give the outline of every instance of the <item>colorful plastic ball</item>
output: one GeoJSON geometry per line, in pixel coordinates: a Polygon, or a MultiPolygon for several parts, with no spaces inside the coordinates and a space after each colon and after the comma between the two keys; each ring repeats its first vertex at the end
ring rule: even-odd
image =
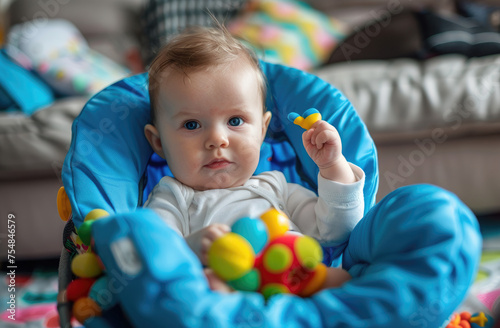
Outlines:
{"type": "Polygon", "coordinates": [[[466,320],[461,320],[459,324],[459,327],[462,328],[471,328],[470,322],[466,320]]]}
{"type": "Polygon", "coordinates": [[[89,221],[84,221],[80,226],[77,231],[79,237],[83,244],[87,246],[90,246],[91,240],[91,227],[95,220],[87,220],[89,221]]]}
{"type": "Polygon", "coordinates": [[[312,270],[322,261],[323,257],[323,252],[321,247],[317,241],[311,237],[303,235],[299,237],[295,242],[294,247],[294,251],[300,264],[307,269],[312,270]]]}
{"type": "Polygon", "coordinates": [[[231,281],[228,281],[228,283],[233,289],[241,291],[256,291],[259,289],[260,283],[260,274],[258,270],[252,269],[246,274],[242,277],[231,281]]]}
{"type": "Polygon", "coordinates": [[[279,293],[283,290],[287,293],[291,293],[299,295],[310,295],[317,291],[322,285],[326,277],[325,267],[321,267],[317,262],[313,269],[304,266],[298,258],[299,255],[295,251],[297,242],[305,236],[293,234],[286,234],[271,241],[264,249],[260,255],[256,258],[255,267],[260,273],[261,283],[260,292],[267,297],[279,293]],[[282,286],[286,286],[285,290],[282,286]]]}
{"type": "Polygon", "coordinates": [[[471,317],[472,316],[470,312],[464,311],[460,313],[460,317],[461,319],[469,321],[471,317]]]}
{"type": "Polygon", "coordinates": [[[314,273],[312,277],[304,286],[300,292],[299,295],[303,297],[308,297],[315,293],[321,289],[327,277],[327,267],[323,263],[319,263],[315,268],[314,273]]]}
{"type": "Polygon", "coordinates": [[[252,247],[248,241],[240,235],[230,232],[215,240],[208,252],[208,259],[209,265],[219,277],[226,281],[236,280],[246,274],[253,266],[255,258],[255,254],[252,247]]]}
{"type": "Polygon", "coordinates": [[[242,236],[249,242],[253,249],[256,255],[264,248],[267,243],[268,239],[268,234],[267,227],[263,221],[259,219],[247,217],[245,217],[238,220],[233,224],[231,228],[232,232],[236,233],[242,236]]]}
{"type": "Polygon", "coordinates": [[[107,276],[102,276],[93,284],[91,288],[88,296],[92,299],[98,304],[101,309],[106,310],[110,308],[116,304],[118,300],[116,292],[113,293],[109,288],[110,284],[109,280],[107,276]]]}
{"type": "Polygon", "coordinates": [[[271,273],[276,274],[281,273],[289,269],[293,261],[293,256],[292,252],[288,246],[279,244],[275,244],[268,248],[263,256],[263,264],[267,271],[271,273]]]}
{"type": "Polygon", "coordinates": [[[102,312],[101,308],[97,304],[97,303],[90,298],[85,297],[79,299],[73,304],[72,311],[73,316],[82,324],[88,319],[92,317],[101,316],[102,312]]]}
{"type": "Polygon", "coordinates": [[[267,227],[269,235],[269,241],[270,241],[285,234],[289,229],[289,220],[287,216],[282,212],[274,208],[269,210],[263,214],[260,217],[267,227]]]}
{"type": "Polygon", "coordinates": [[[77,231],[78,235],[80,238],[83,244],[87,246],[90,246],[91,242],[91,227],[94,221],[100,218],[105,217],[110,215],[107,211],[100,209],[95,209],[91,211],[85,216],[84,221],[80,226],[77,231]]]}
{"type": "Polygon", "coordinates": [[[291,293],[289,289],[286,285],[278,283],[271,283],[264,285],[261,290],[261,292],[265,299],[269,299],[272,296],[278,294],[291,293]]]}
{"type": "Polygon", "coordinates": [[[91,211],[90,211],[85,217],[84,221],[90,221],[104,217],[109,216],[109,213],[106,211],[102,209],[95,209],[91,211]]]}
{"type": "Polygon", "coordinates": [[[73,273],[77,276],[81,278],[93,278],[98,276],[102,274],[102,270],[99,264],[97,256],[92,253],[88,252],[86,253],[80,254],[74,257],[71,264],[71,269],[73,273]]]}
{"type": "Polygon", "coordinates": [[[67,287],[66,293],[68,301],[73,301],[73,302],[80,298],[85,297],[87,297],[92,286],[96,281],[96,279],[90,278],[81,278],[71,281],[70,283],[67,287]]]}

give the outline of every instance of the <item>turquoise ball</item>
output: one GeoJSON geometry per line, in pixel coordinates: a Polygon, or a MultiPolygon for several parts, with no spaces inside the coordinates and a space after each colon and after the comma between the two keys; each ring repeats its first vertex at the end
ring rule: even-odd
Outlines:
{"type": "Polygon", "coordinates": [[[118,301],[118,292],[120,288],[116,288],[117,283],[111,284],[107,276],[103,276],[97,280],[92,286],[89,292],[89,297],[95,301],[99,305],[102,310],[106,310],[110,308],[115,305],[118,301]]]}
{"type": "Polygon", "coordinates": [[[256,218],[244,217],[235,222],[232,226],[232,232],[240,235],[248,241],[254,250],[255,254],[257,254],[264,248],[268,241],[268,234],[267,227],[263,221],[256,218]]]}

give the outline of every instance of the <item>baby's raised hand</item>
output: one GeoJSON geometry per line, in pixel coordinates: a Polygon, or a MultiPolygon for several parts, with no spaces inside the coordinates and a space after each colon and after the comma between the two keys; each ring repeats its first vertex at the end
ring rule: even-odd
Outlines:
{"type": "Polygon", "coordinates": [[[185,237],[185,239],[188,244],[193,251],[199,258],[203,265],[208,265],[208,251],[213,242],[218,238],[231,231],[230,227],[228,225],[216,223],[208,226],[193,233],[185,237]]]}
{"type": "Polygon", "coordinates": [[[342,159],[342,148],[340,135],[334,127],[325,121],[319,120],[312,125],[308,130],[303,133],[302,137],[304,146],[308,154],[320,169],[326,169],[335,165],[342,159]]]}
{"type": "Polygon", "coordinates": [[[307,152],[319,168],[322,177],[334,181],[344,183],[353,183],[357,180],[355,175],[342,153],[342,147],[340,135],[334,127],[325,121],[319,120],[314,123],[308,130],[304,132],[302,137],[304,146],[307,152]]]}
{"type": "Polygon", "coordinates": [[[322,177],[334,181],[344,183],[353,183],[357,180],[355,175],[342,153],[342,147],[340,135],[334,127],[322,119],[321,114],[316,108],[310,108],[301,116],[293,111],[288,115],[288,119],[295,124],[307,130],[303,135],[303,143],[306,150],[309,155],[318,166],[322,177]]]}

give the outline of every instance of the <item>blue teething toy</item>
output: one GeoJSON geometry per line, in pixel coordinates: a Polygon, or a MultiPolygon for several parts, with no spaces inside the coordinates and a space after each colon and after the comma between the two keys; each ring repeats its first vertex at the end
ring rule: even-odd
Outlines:
{"type": "Polygon", "coordinates": [[[317,109],[313,108],[310,108],[304,112],[302,116],[294,112],[289,113],[287,117],[289,121],[293,122],[294,124],[298,125],[306,130],[307,130],[317,121],[322,119],[322,117],[320,113],[317,109]]]}

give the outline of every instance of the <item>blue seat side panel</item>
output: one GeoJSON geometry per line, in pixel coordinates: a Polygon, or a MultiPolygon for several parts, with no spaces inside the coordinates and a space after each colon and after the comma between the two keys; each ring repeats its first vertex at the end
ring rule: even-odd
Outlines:
{"type": "Polygon", "coordinates": [[[77,227],[82,223],[85,216],[91,209],[98,208],[106,210],[110,213],[118,213],[130,211],[137,207],[139,196],[139,182],[152,152],[143,131],[145,125],[149,120],[149,95],[147,89],[147,74],[134,76],[118,82],[105,89],[90,99],[74,122],[72,128],[72,142],[63,166],[62,179],[73,209],[73,219],[77,227]]]}

